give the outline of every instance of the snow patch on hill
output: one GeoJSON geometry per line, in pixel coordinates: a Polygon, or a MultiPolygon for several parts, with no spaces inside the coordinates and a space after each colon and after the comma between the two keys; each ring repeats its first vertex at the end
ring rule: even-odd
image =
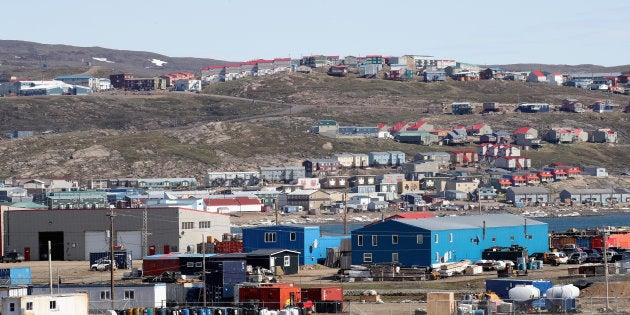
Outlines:
{"type": "Polygon", "coordinates": [[[166,61],[162,61],[157,59],[154,59],[150,60],[150,61],[157,66],[161,67],[162,66],[167,63],[166,61]]]}
{"type": "Polygon", "coordinates": [[[92,59],[103,62],[110,63],[114,63],[113,61],[109,61],[107,58],[93,57],[92,58],[92,59]]]}

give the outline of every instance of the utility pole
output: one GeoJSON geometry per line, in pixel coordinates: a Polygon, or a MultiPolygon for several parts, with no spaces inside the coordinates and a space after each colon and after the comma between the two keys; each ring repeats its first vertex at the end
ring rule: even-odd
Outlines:
{"type": "Polygon", "coordinates": [[[142,243],[143,257],[148,255],[148,221],[147,208],[148,196],[146,201],[145,202],[143,213],[143,218],[142,237],[142,243]]]}
{"type": "Polygon", "coordinates": [[[348,210],[346,202],[346,192],[344,192],[343,197],[343,207],[344,215],[343,219],[344,231],[344,235],[347,235],[347,210],[348,210]]]}
{"type": "Polygon", "coordinates": [[[206,235],[202,234],[202,270],[203,290],[203,307],[205,308],[207,304],[207,299],[206,295],[207,295],[206,274],[206,241],[205,236],[206,235]]]}
{"type": "Polygon", "coordinates": [[[110,273],[110,290],[111,310],[115,310],[114,289],[114,268],[115,264],[114,249],[114,219],[116,216],[112,208],[106,215],[110,218],[110,267],[109,265],[110,273]]]}
{"type": "Polygon", "coordinates": [[[49,272],[49,283],[50,295],[53,295],[53,290],[52,275],[52,271],[51,252],[51,242],[49,239],[47,243],[48,247],[48,254],[49,272]]]}

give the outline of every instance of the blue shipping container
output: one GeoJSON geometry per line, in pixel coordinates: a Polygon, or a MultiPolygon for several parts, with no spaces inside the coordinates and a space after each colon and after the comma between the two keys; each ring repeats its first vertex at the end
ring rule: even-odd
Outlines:
{"type": "Polygon", "coordinates": [[[5,285],[27,285],[32,283],[31,271],[31,267],[20,267],[18,268],[8,268],[0,269],[0,284],[5,285]]]}

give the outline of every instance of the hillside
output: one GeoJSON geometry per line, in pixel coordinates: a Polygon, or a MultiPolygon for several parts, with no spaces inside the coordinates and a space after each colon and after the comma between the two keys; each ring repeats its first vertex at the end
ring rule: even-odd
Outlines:
{"type": "Polygon", "coordinates": [[[33,79],[49,79],[59,75],[81,74],[90,71],[96,71],[108,75],[112,73],[132,73],[139,77],[160,75],[178,72],[188,72],[199,73],[201,68],[211,65],[222,64],[226,61],[201,58],[171,57],[149,52],[118,50],[96,47],[82,47],[63,45],[54,45],[12,40],[0,40],[0,72],[33,79]],[[151,62],[155,59],[166,63],[151,62]]]}
{"type": "MultiPolygon", "coordinates": [[[[464,99],[477,103],[488,100],[499,101],[509,106],[511,100],[516,103],[514,93],[522,100],[545,101],[556,105],[565,97],[577,97],[586,102],[603,97],[601,93],[567,88],[493,81],[467,82],[448,81],[442,84],[432,84],[330,77],[319,72],[308,75],[287,74],[215,84],[201,94],[167,92],[150,95],[112,95],[0,98],[1,131],[5,133],[15,130],[53,130],[57,132],[28,138],[1,141],[0,177],[53,176],[71,176],[81,179],[119,176],[164,177],[191,176],[201,179],[208,170],[253,170],[261,166],[296,164],[307,158],[325,157],[335,153],[401,150],[411,155],[421,151],[447,150],[451,147],[427,147],[375,139],[329,139],[310,134],[306,130],[320,119],[335,119],[346,125],[369,125],[424,119],[441,128],[485,122],[497,130],[512,131],[520,126],[529,125],[542,129],[552,126],[573,126],[589,130],[606,127],[620,131],[622,143],[612,146],[598,144],[548,145],[541,150],[527,152],[536,167],[556,161],[580,165],[606,165],[614,171],[627,168],[630,128],[627,114],[576,114],[557,112],[542,114],[524,114],[511,111],[505,114],[484,116],[478,114],[466,116],[444,115],[440,104],[464,99]],[[235,95],[246,99],[217,97],[209,94],[235,95]],[[251,98],[272,101],[252,103],[251,98]],[[284,104],[275,103],[277,99],[286,100],[284,104]]],[[[628,104],[628,96],[606,95],[620,104],[628,104]]]]}
{"type": "MultiPolygon", "coordinates": [[[[0,98],[0,135],[17,130],[33,130],[39,135],[29,138],[0,140],[0,178],[37,176],[44,177],[70,176],[81,179],[118,176],[161,177],[193,176],[201,179],[206,171],[231,170],[254,170],[261,166],[297,164],[306,158],[326,157],[335,153],[400,150],[412,155],[421,151],[447,150],[451,147],[427,147],[375,139],[329,139],[307,133],[309,127],[321,119],[333,119],[344,125],[371,125],[404,121],[425,120],[443,129],[483,122],[490,124],[494,130],[514,131],[517,127],[529,125],[541,130],[554,126],[578,127],[587,130],[611,128],[620,132],[620,144],[610,146],[598,144],[548,145],[541,150],[527,152],[536,167],[558,161],[578,165],[606,165],[612,172],[626,169],[630,154],[630,124],[627,114],[574,114],[553,111],[545,114],[523,114],[512,111],[520,101],[545,102],[558,106],[564,98],[577,98],[586,104],[605,97],[624,107],[630,100],[628,96],[537,84],[495,81],[424,83],[417,81],[402,82],[357,78],[356,73],[343,78],[331,77],[319,69],[310,74],[282,73],[266,77],[250,78],[210,85],[201,94],[168,92],[155,92],[150,95],[136,93],[114,92],[88,96],[10,97],[0,98]],[[443,107],[455,101],[470,101],[478,108],[486,101],[500,102],[508,109],[505,114],[456,116],[443,114],[443,107]]],[[[115,65],[129,64],[128,72],[158,70],[145,68],[147,59],[154,58],[178,64],[159,73],[187,71],[216,60],[192,60],[183,67],[167,57],[141,52],[133,52],[9,41],[0,41],[1,72],[16,73],[47,73],[46,77],[63,74],[90,73],[106,74],[115,65]],[[83,66],[79,63],[94,56],[116,60],[114,64],[83,66]],[[45,54],[49,67],[40,69],[36,57],[45,54]]]]}

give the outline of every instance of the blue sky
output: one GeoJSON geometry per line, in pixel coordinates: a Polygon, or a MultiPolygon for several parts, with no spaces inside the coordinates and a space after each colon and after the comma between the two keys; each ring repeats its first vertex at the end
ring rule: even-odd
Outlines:
{"type": "Polygon", "coordinates": [[[630,0],[610,0],[605,2],[576,0],[478,1],[460,0],[424,1],[318,0],[314,1],[292,0],[227,0],[153,1],[131,0],[90,1],[80,0],[32,0],[28,1],[8,1],[2,5],[4,27],[0,31],[0,39],[22,40],[42,43],[156,52],[171,57],[194,57],[239,61],[261,58],[288,57],[296,58],[304,55],[319,54],[339,56],[377,54],[396,56],[407,54],[428,55],[483,65],[512,63],[624,65],[630,64],[630,0]]]}

